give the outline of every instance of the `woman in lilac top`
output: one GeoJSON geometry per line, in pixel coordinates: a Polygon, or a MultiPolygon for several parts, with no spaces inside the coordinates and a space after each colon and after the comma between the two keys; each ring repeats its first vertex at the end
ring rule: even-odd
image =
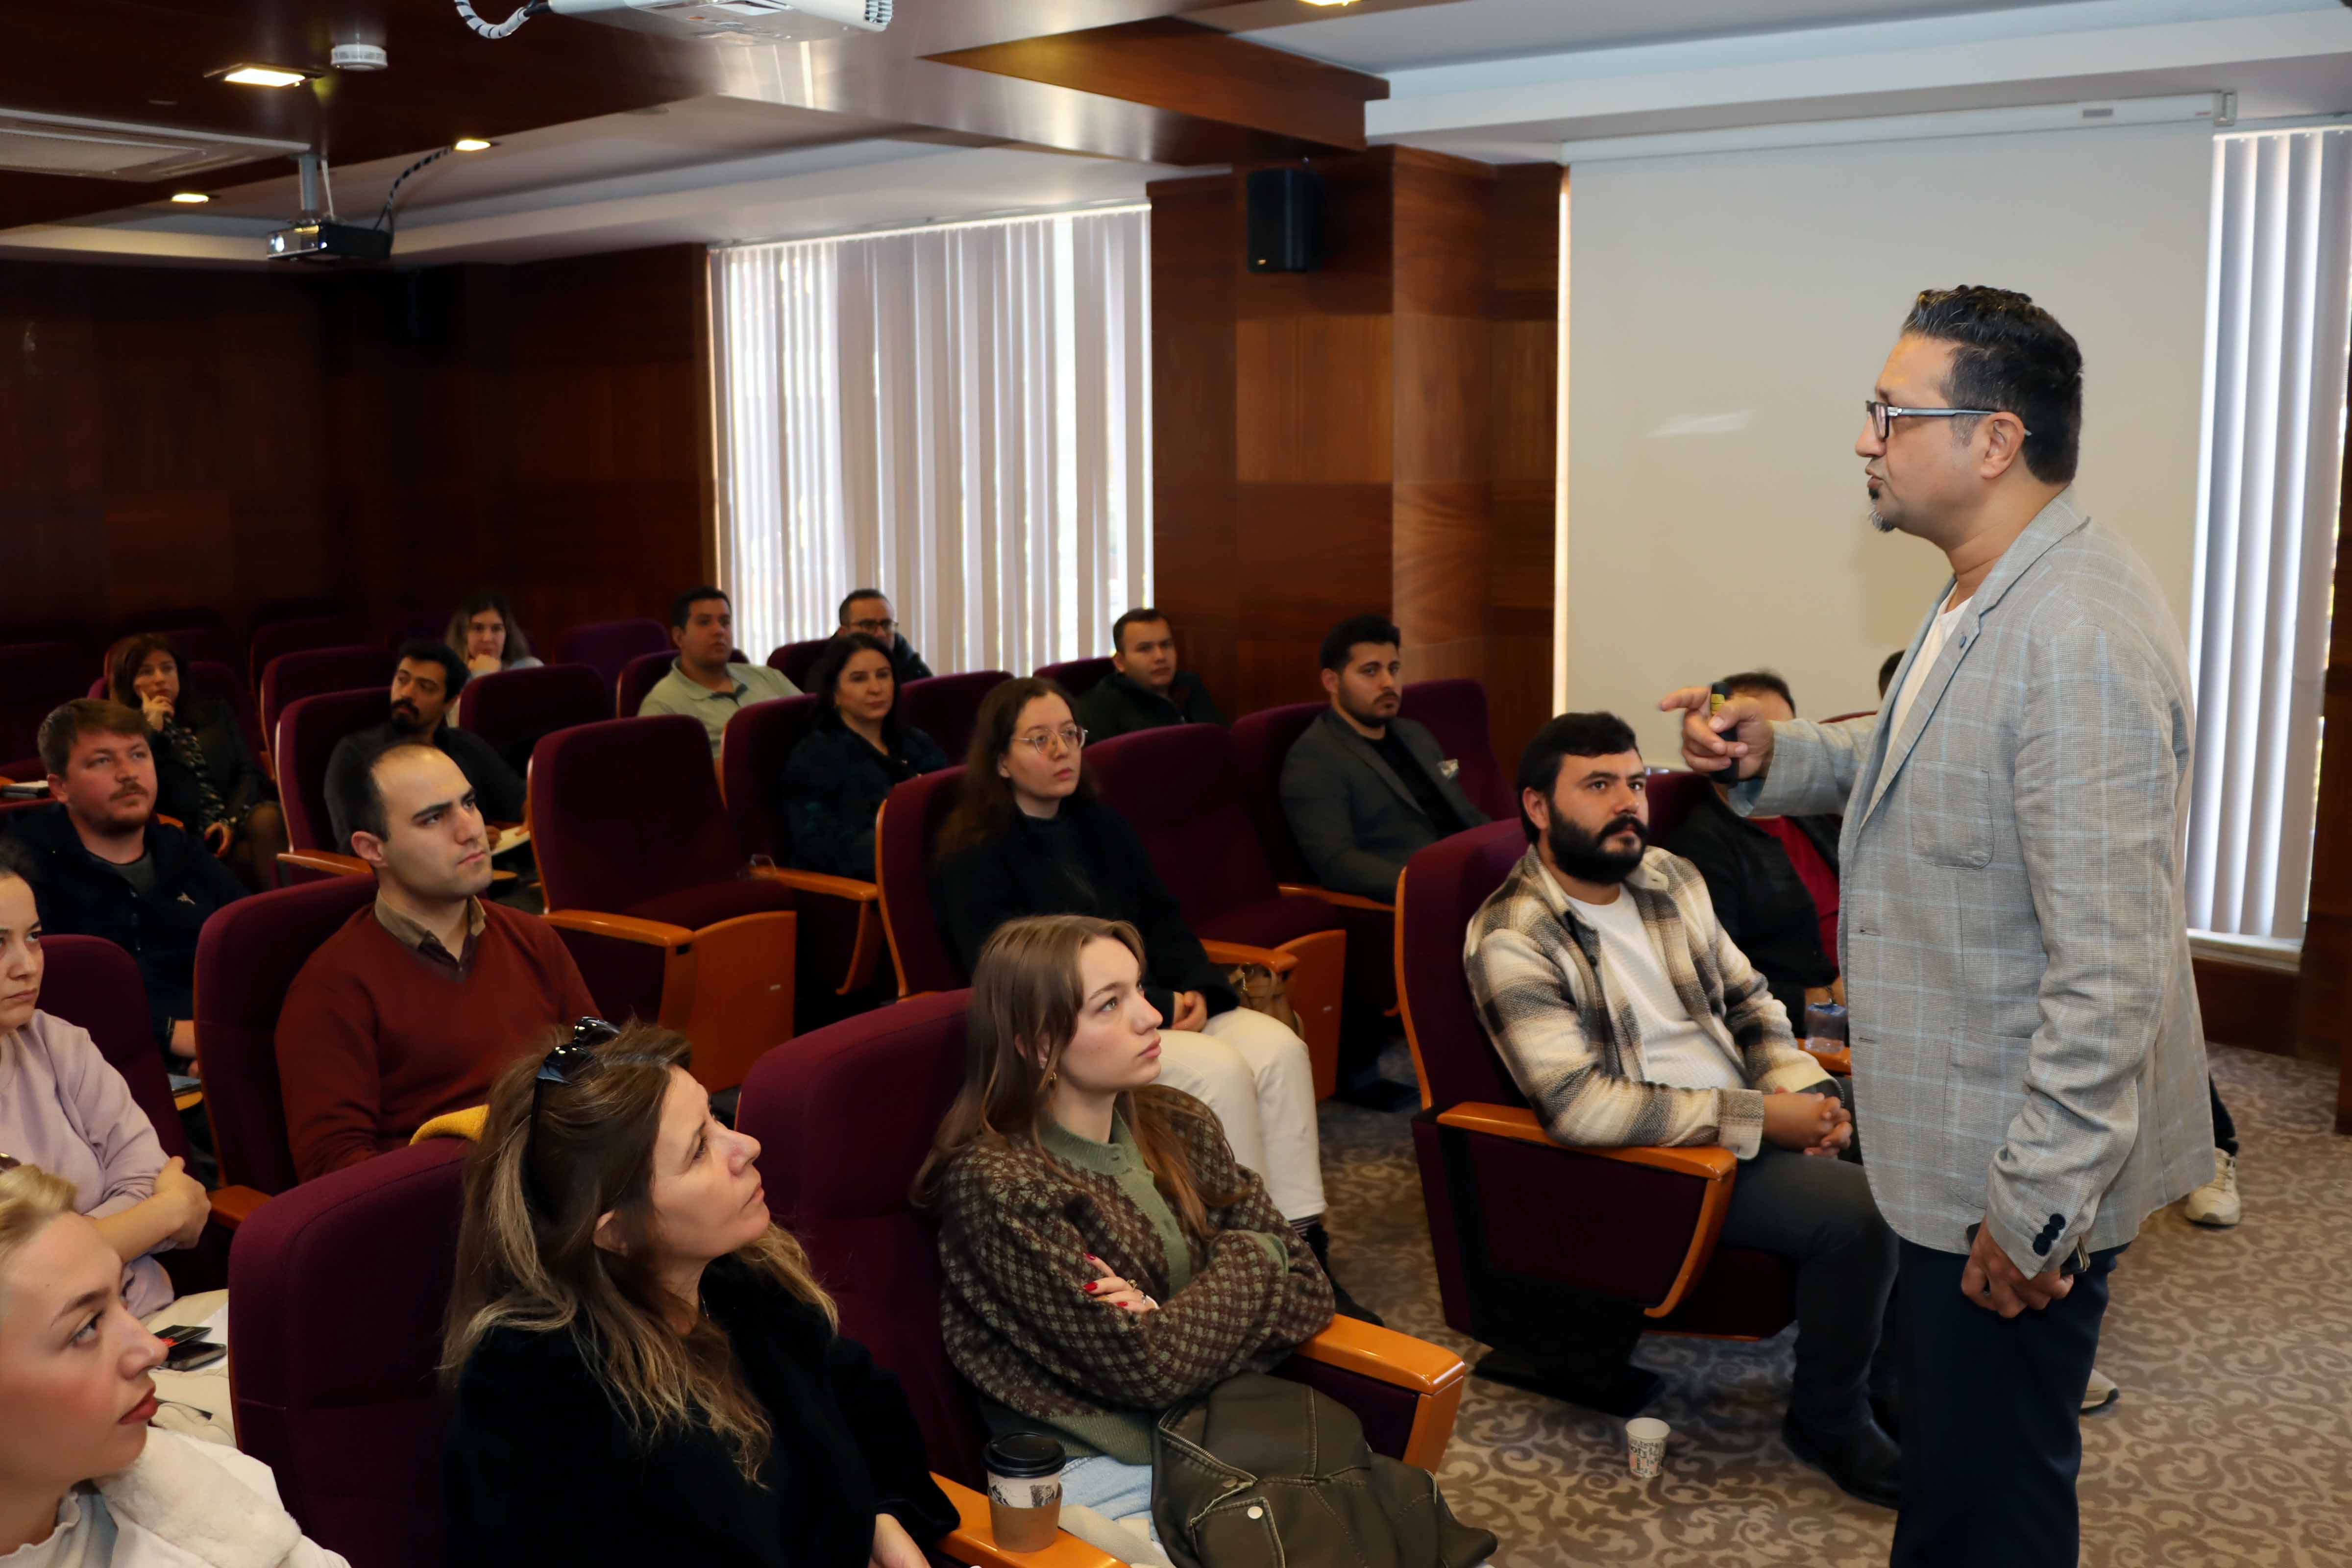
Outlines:
{"type": "Polygon", "coordinates": [[[173,1301],[174,1292],[154,1253],[195,1244],[207,1217],[209,1199],[178,1158],[165,1160],[152,1125],[86,1030],[37,1009],[43,970],[37,907],[17,847],[0,840],[0,1151],[72,1182],[77,1189],[77,1205],[126,1264],[122,1292],[131,1312],[142,1316],[173,1301]]]}

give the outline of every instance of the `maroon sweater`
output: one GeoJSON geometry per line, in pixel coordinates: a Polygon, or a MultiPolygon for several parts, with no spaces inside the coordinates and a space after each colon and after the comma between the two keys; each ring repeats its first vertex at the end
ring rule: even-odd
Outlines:
{"type": "Polygon", "coordinates": [[[551,927],[529,915],[486,901],[486,924],[466,973],[404,946],[380,923],[372,904],[359,910],[310,958],[289,990],[274,1039],[289,1142],[299,1177],[307,1181],[405,1144],[417,1128],[441,1113],[484,1103],[496,1074],[525,1050],[545,1047],[552,1028],[598,1011],[568,951],[551,927]]]}

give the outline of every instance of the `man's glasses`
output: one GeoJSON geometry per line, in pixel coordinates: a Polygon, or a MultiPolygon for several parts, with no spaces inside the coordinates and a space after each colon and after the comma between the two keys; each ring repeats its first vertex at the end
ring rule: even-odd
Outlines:
{"type": "Polygon", "coordinates": [[[850,623],[852,629],[879,637],[889,637],[898,631],[898,623],[894,620],[857,620],[850,623]]]}
{"type": "MultiPolygon", "coordinates": [[[[1982,416],[2009,411],[1976,408],[1934,407],[1911,407],[1893,405],[1880,400],[1865,400],[1864,405],[1871,420],[1875,437],[1884,442],[1889,436],[1893,420],[1899,417],[1950,418],[1963,416],[1982,416]]],[[[2031,436],[2031,429],[2023,429],[2021,434],[2031,436]]]]}
{"type": "Polygon", "coordinates": [[[536,1128],[544,1086],[550,1083],[570,1088],[580,1072],[598,1059],[593,1047],[617,1038],[621,1030],[604,1019],[584,1015],[576,1020],[569,1037],[548,1052],[534,1078],[530,1118],[526,1127],[524,1166],[527,1185],[529,1178],[530,1141],[536,1128]]]}
{"type": "Polygon", "coordinates": [[[1080,751],[1087,742],[1087,732],[1083,727],[1069,725],[1055,731],[1041,731],[1014,737],[1014,743],[1027,745],[1043,756],[1058,745],[1061,749],[1074,752],[1080,751]]]}

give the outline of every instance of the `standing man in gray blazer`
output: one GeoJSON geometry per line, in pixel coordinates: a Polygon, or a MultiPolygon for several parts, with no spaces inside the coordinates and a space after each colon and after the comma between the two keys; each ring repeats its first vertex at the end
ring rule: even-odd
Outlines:
{"type": "Polygon", "coordinates": [[[1735,808],[1769,815],[1843,812],[1842,940],[1852,1014],[1857,1126],[1876,1204],[1901,1238],[1904,1484],[1893,1563],[2072,1568],[2078,1557],[2079,1400],[2092,1368],[2111,1268],[2147,1216],[2210,1177],[2212,1131],[2179,851],[2192,750],[2191,697],[2182,639],[2157,581],[2135,551],[2074,504],[2083,363],[2073,337],[2024,294],[1973,287],[1921,292],[1882,374],[1857,445],[1878,531],[1920,537],[1946,552],[1953,574],[1927,616],[1879,715],[1838,725],[1766,721],[1752,700],[1733,698],[1710,718],[1707,689],[1685,688],[1660,703],[1684,711],[1685,759],[1697,771],[1736,770],[1735,808]]]}
{"type": "Polygon", "coordinates": [[[1321,679],[1331,705],[1295,742],[1285,761],[1279,786],[1285,813],[1300,850],[1323,888],[1383,901],[1392,901],[1398,878],[1410,856],[1438,839],[1490,820],[1465,795],[1435,739],[1423,725],[1397,717],[1401,701],[1401,632],[1383,616],[1370,614],[1350,617],[1335,626],[1320,646],[1321,679]]]}

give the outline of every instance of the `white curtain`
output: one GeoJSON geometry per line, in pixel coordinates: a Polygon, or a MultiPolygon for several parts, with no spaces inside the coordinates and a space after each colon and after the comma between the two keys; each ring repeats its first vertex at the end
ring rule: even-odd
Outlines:
{"type": "Polygon", "coordinates": [[[779,644],[830,635],[843,594],[868,584],[887,592],[904,633],[936,671],[995,668],[1024,674],[1045,663],[1107,652],[1110,622],[1150,596],[1149,214],[1141,207],[715,250],[723,584],[734,596],[738,645],[756,659],[779,644]]]}
{"type": "Polygon", "coordinates": [[[2242,134],[2217,139],[2210,248],[2199,561],[2190,639],[2199,721],[2188,864],[2190,926],[2217,933],[2298,941],[2303,934],[2310,870],[2320,719],[2343,451],[2347,363],[2347,300],[2352,298],[2352,131],[2328,130],[2242,134]]]}

